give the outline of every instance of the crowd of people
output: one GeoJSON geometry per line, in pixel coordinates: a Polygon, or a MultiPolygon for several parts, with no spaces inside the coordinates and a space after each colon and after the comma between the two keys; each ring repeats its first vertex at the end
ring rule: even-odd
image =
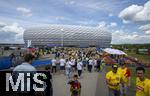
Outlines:
{"type": "MultiPolygon", "coordinates": [[[[130,63],[123,57],[125,56],[111,56],[106,53],[102,53],[101,51],[98,51],[94,48],[57,48],[59,49],[54,48],[54,49],[45,52],[45,53],[40,50],[41,51],[32,52],[30,53],[36,57],[37,54],[42,55],[48,54],[52,54],[54,55],[49,58],[53,59],[50,61],[52,62],[50,70],[52,74],[58,73],[65,74],[69,81],[68,84],[72,85],[71,86],[71,93],[74,94],[79,94],[77,95],[70,95],[73,96],[80,96],[81,91],[81,83],[77,80],[80,79],[82,76],[82,72],[84,71],[93,72],[93,71],[97,72],[101,72],[105,67],[105,65],[110,65],[112,66],[112,70],[106,73],[106,83],[108,87],[109,96],[129,96],[129,87],[131,86],[131,82],[132,73],[130,69],[127,65],[130,63]],[[77,73],[79,75],[73,75],[73,73],[77,73]],[[73,91],[76,89],[78,89],[78,91],[73,91]],[[72,77],[74,78],[72,81],[72,77]]],[[[137,75],[136,82],[136,96],[150,96],[150,80],[145,77],[144,78],[145,69],[142,67],[137,67],[136,70],[137,75]]],[[[27,63],[21,63],[23,64],[17,66],[14,70],[24,70],[24,66],[27,66],[25,69],[29,70],[27,69],[35,70],[33,67],[29,68],[28,69],[27,63]]],[[[32,62],[28,63],[31,64],[31,63],[32,62]]],[[[97,81],[100,82],[102,81],[97,81]]]]}
{"type": "MultiPolygon", "coordinates": [[[[130,96],[129,86],[130,88],[131,86],[131,72],[128,67],[124,64],[120,65],[122,66],[120,67],[119,68],[117,64],[113,64],[115,65],[112,65],[112,70],[107,73],[106,76],[106,82],[108,86],[109,92],[109,96],[130,96]]],[[[136,82],[135,80],[136,85],[135,86],[136,96],[150,96],[150,81],[149,79],[145,77],[145,71],[144,67],[137,67],[136,70],[136,82]]]]}

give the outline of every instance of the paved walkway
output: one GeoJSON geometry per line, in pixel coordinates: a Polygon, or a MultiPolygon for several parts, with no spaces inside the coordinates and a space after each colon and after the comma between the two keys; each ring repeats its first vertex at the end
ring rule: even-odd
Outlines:
{"type": "MultiPolygon", "coordinates": [[[[100,73],[94,72],[90,73],[85,71],[82,75],[82,78],[78,80],[81,82],[82,86],[81,96],[99,96],[101,95],[99,94],[104,94],[100,96],[108,96],[106,93],[108,93],[106,87],[103,86],[106,86],[104,80],[104,72],[100,73]]],[[[61,74],[57,74],[53,75],[53,84],[54,92],[54,96],[70,96],[69,87],[71,87],[67,84],[68,80],[65,75],[61,74]]]]}
{"type": "Polygon", "coordinates": [[[106,73],[104,69],[102,73],[101,71],[98,75],[97,82],[97,84],[95,96],[108,96],[108,89],[106,85],[105,76],[106,73]]]}

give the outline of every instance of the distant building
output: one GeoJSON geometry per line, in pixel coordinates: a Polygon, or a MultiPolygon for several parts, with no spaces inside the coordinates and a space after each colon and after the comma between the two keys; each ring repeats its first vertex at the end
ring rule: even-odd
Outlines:
{"type": "Polygon", "coordinates": [[[5,47],[3,48],[8,47],[24,47],[25,45],[25,43],[17,43],[5,42],[1,43],[3,42],[0,42],[0,47],[5,47]]]}
{"type": "Polygon", "coordinates": [[[24,40],[26,45],[28,45],[29,41],[28,43],[29,40],[31,44],[33,46],[47,46],[52,47],[56,46],[71,47],[110,47],[111,40],[112,36],[111,33],[108,32],[100,28],[96,27],[87,27],[67,25],[46,25],[48,26],[43,26],[28,28],[30,29],[25,30],[24,35],[24,40]]]}

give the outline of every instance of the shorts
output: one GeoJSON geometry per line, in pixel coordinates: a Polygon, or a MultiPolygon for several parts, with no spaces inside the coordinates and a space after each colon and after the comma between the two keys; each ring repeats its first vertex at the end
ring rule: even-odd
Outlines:
{"type": "Polygon", "coordinates": [[[65,70],[65,66],[60,66],[60,70],[65,70]]]}

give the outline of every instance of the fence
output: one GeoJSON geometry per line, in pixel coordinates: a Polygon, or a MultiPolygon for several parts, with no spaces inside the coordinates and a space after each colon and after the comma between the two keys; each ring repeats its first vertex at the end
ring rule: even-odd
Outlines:
{"type": "MultiPolygon", "coordinates": [[[[0,70],[7,69],[11,67],[12,65],[12,61],[10,57],[0,57],[0,70]]],[[[32,62],[32,65],[36,67],[39,66],[43,65],[47,65],[51,64],[51,60],[36,60],[32,62]]]]}
{"type": "Polygon", "coordinates": [[[5,69],[7,69],[11,67],[12,63],[11,58],[9,57],[0,57],[0,70],[5,69]]]}

